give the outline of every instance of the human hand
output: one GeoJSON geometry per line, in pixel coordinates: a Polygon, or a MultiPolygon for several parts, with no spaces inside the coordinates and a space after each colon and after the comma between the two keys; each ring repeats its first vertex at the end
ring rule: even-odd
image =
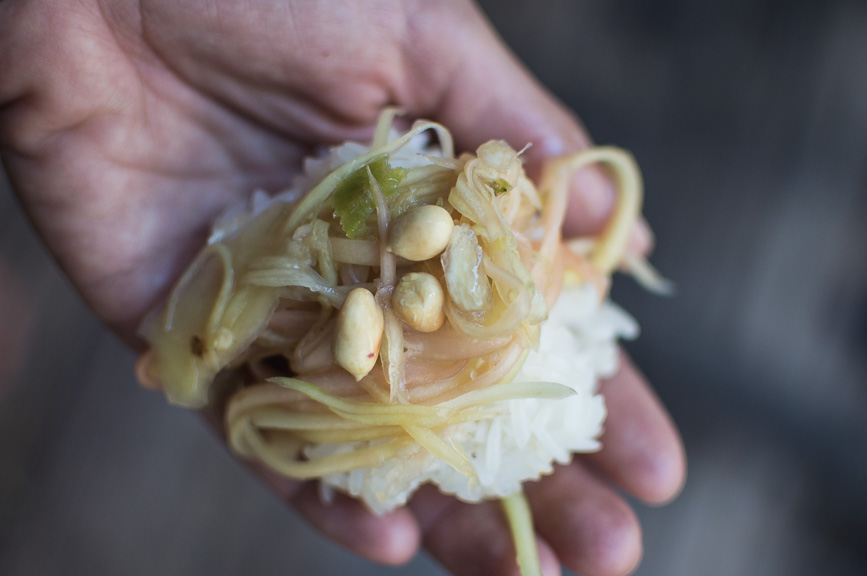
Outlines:
{"type": "MultiPolygon", "coordinates": [[[[450,127],[459,149],[471,149],[491,138],[503,138],[518,147],[533,142],[526,157],[530,170],[545,158],[587,147],[589,141],[577,122],[510,55],[473,5],[465,1],[427,3],[395,0],[331,2],[180,2],[167,0],[50,2],[6,0],[0,4],[0,150],[14,188],[53,254],[96,314],[133,346],[141,346],[134,333],[143,316],[165,293],[203,241],[210,221],[229,204],[258,187],[275,190],[288,184],[302,157],[315,146],[370,136],[377,114],[385,104],[398,104],[412,117],[432,118],[450,127]]],[[[664,502],[678,491],[684,476],[683,450],[667,416],[639,374],[626,361],[618,376],[602,385],[610,413],[602,453],[583,457],[527,490],[534,509],[545,573],[556,573],[558,560],[573,570],[592,575],[625,573],[635,566],[640,554],[640,532],[635,516],[610,482],[647,501],[664,502]]],[[[465,505],[424,490],[407,508],[376,519],[348,497],[323,507],[311,487],[262,473],[272,487],[326,534],[362,555],[388,564],[411,557],[420,541],[455,574],[506,574],[516,570],[508,529],[496,505],[465,505]]],[[[571,231],[590,231],[600,225],[611,203],[611,192],[599,172],[581,171],[569,218],[571,231]]]]}

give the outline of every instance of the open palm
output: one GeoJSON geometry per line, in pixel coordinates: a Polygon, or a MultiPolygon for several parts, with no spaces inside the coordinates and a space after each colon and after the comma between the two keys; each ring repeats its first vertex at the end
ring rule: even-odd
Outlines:
{"type": "MultiPolygon", "coordinates": [[[[532,141],[529,164],[588,144],[579,124],[515,62],[474,6],[467,1],[433,2],[391,0],[330,2],[148,0],[59,2],[6,0],[0,6],[0,151],[13,186],[50,249],[91,308],[132,346],[139,346],[134,332],[142,317],[165,293],[203,241],[209,223],[224,207],[258,187],[273,191],[287,185],[304,155],[315,146],[369,136],[379,110],[386,104],[399,104],[410,117],[427,117],[443,122],[453,131],[459,148],[470,149],[490,138],[504,138],[519,147],[532,141]]],[[[656,502],[670,498],[679,489],[684,472],[682,450],[673,427],[641,377],[627,362],[619,375],[603,386],[610,412],[603,453],[583,458],[527,490],[535,510],[543,563],[555,572],[558,559],[574,570],[599,575],[629,572],[640,556],[640,530],[630,509],[609,484],[609,479],[643,499],[656,502]]],[[[309,487],[264,474],[271,485],[323,531],[360,554],[384,562],[404,562],[421,541],[452,571],[459,574],[506,574],[515,570],[508,529],[495,506],[467,506],[423,490],[408,509],[375,519],[349,498],[324,508],[309,487]]],[[[585,186],[572,204],[571,227],[582,230],[597,225],[607,198],[603,178],[586,172],[585,186]]]]}

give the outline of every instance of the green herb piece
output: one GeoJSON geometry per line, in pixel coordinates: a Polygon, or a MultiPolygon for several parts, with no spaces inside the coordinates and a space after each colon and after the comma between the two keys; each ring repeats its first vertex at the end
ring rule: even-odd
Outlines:
{"type": "Polygon", "coordinates": [[[368,237],[375,234],[377,228],[376,223],[376,203],[371,189],[366,169],[368,166],[381,188],[386,201],[397,194],[398,185],[407,173],[406,169],[397,167],[393,169],[386,158],[381,158],[356,171],[348,177],[336,188],[332,198],[334,209],[334,215],[339,219],[341,227],[349,238],[355,239],[368,237]]]}

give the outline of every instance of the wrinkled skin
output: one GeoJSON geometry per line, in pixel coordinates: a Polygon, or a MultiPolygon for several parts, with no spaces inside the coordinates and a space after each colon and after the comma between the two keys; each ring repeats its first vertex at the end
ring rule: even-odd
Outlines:
{"type": "MultiPolygon", "coordinates": [[[[428,117],[448,125],[461,149],[473,150],[489,138],[503,138],[518,148],[533,141],[527,156],[531,171],[545,157],[576,150],[589,144],[578,122],[517,63],[473,5],[465,1],[422,2],[396,0],[327,2],[142,0],[138,2],[4,0],[0,5],[0,151],[14,188],[43,239],[94,312],[132,346],[142,347],[134,332],[144,313],[161,299],[202,242],[209,221],[228,204],[258,187],[274,189],[288,182],[302,156],[314,145],[370,136],[379,109],[386,104],[400,104],[411,117],[428,117]]],[[[629,573],[642,553],[639,524],[617,488],[653,504],[667,501],[679,491],[686,471],[682,447],[672,423],[639,373],[627,361],[618,375],[603,385],[610,411],[602,453],[582,457],[527,490],[535,513],[541,558],[547,575],[559,573],[558,562],[589,576],[629,573]]],[[[424,489],[407,508],[376,519],[346,497],[328,508],[320,504],[312,487],[262,474],[267,482],[326,535],[362,555],[387,564],[407,561],[421,543],[454,574],[515,574],[509,533],[496,503],[471,507],[424,489]]],[[[573,232],[598,229],[611,205],[611,191],[601,174],[587,170],[576,176],[567,229],[573,232]]]]}

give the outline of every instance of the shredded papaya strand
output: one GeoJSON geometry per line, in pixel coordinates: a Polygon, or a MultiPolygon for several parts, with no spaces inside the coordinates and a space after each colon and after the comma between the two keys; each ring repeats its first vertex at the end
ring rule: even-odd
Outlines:
{"type": "MultiPolygon", "coordinates": [[[[332,414],[303,414],[295,413],[293,417],[284,417],[280,421],[283,425],[280,429],[289,431],[300,430],[335,430],[339,431],[350,426],[359,426],[356,423],[342,419],[332,414]]],[[[244,442],[245,431],[248,427],[258,425],[255,421],[260,413],[267,413],[267,408],[256,410],[256,409],[237,415],[231,420],[226,419],[226,433],[229,446],[243,456],[250,456],[248,444],[244,442]]]]}
{"type": "Polygon", "coordinates": [[[590,260],[603,274],[611,274],[623,258],[629,234],[640,213],[643,195],[643,185],[640,171],[632,155],[624,150],[613,147],[599,147],[588,149],[567,157],[553,161],[545,173],[546,177],[543,181],[547,189],[568,191],[568,176],[588,165],[598,163],[608,166],[617,184],[618,196],[614,211],[604,231],[598,240],[590,256],[590,260]]]}
{"type": "MultiPolygon", "coordinates": [[[[443,159],[425,155],[421,155],[432,162],[432,164],[410,168],[398,185],[398,189],[407,189],[412,188],[417,190],[431,185],[433,181],[440,185],[455,178],[455,172],[456,168],[453,166],[442,166],[435,163],[438,160],[443,159]]],[[[454,162],[450,158],[448,162],[454,162]]]]}
{"type": "Polygon", "coordinates": [[[245,429],[243,439],[249,445],[250,451],[270,468],[288,477],[301,480],[314,479],[331,474],[348,472],[354,469],[376,467],[398,454],[402,447],[407,444],[407,440],[393,440],[383,445],[362,448],[349,452],[303,461],[289,460],[268,445],[266,441],[254,427],[250,426],[245,429]]]}
{"type": "Polygon", "coordinates": [[[396,268],[395,255],[386,249],[389,237],[390,216],[387,204],[381,187],[368,166],[366,169],[369,183],[374,200],[376,208],[378,231],[378,241],[380,272],[381,280],[384,286],[389,287],[393,286],[396,280],[396,268]]]}
{"type": "Polygon", "coordinates": [[[372,398],[374,402],[381,404],[389,404],[389,392],[383,388],[383,384],[385,384],[385,376],[383,371],[373,371],[356,383],[372,398]]]}
{"type": "Polygon", "coordinates": [[[451,380],[454,384],[441,393],[420,402],[426,405],[438,405],[474,390],[482,389],[500,382],[510,381],[517,373],[529,351],[519,340],[515,340],[503,349],[497,352],[500,356],[496,365],[491,367],[480,374],[475,373],[476,368],[468,366],[457,376],[451,380]]]}
{"type": "Polygon", "coordinates": [[[530,313],[532,308],[532,299],[538,288],[529,278],[525,280],[503,267],[499,265],[486,256],[483,260],[485,272],[491,279],[498,295],[505,309],[499,315],[495,321],[485,327],[491,330],[496,330],[504,334],[513,333],[527,317],[530,313]]]}
{"type": "Polygon", "coordinates": [[[452,361],[476,358],[490,354],[508,345],[512,340],[512,336],[498,339],[478,339],[469,337],[461,333],[445,327],[436,332],[426,333],[409,333],[405,335],[405,345],[413,359],[436,361],[452,361]]]}
{"type": "MultiPolygon", "coordinates": [[[[349,431],[367,428],[401,427],[407,425],[412,425],[434,429],[439,429],[451,424],[488,419],[501,415],[503,411],[489,408],[482,408],[465,409],[446,418],[438,416],[410,416],[403,414],[374,415],[345,411],[335,408],[330,408],[334,416],[340,419],[345,423],[352,424],[355,428],[344,425],[334,427],[349,431]]],[[[318,430],[327,429],[329,420],[322,418],[297,418],[305,413],[295,412],[294,413],[276,414],[266,421],[269,428],[278,428],[288,430],[318,430]]],[[[257,412],[250,416],[258,426],[260,422],[257,412]]]]}
{"type": "Polygon", "coordinates": [[[234,288],[234,271],[232,265],[232,255],[228,248],[222,243],[216,243],[212,245],[219,255],[224,270],[224,274],[221,285],[220,290],[207,324],[207,334],[212,337],[216,332],[221,322],[224,313],[232,296],[234,288]]]}
{"type": "Polygon", "coordinates": [[[282,386],[301,392],[331,409],[348,414],[367,416],[422,418],[426,417],[443,418],[454,414],[454,410],[429,406],[409,405],[393,405],[351,401],[326,393],[316,386],[303,381],[291,378],[278,378],[268,380],[282,386]]]}
{"type": "Polygon", "coordinates": [[[378,426],[348,430],[319,430],[297,431],[293,432],[297,437],[308,443],[319,444],[333,444],[379,440],[386,438],[395,438],[401,436],[404,432],[400,426],[378,426]]]}
{"type": "Polygon", "coordinates": [[[472,464],[465,452],[456,444],[447,442],[430,429],[418,426],[403,426],[407,433],[420,445],[435,457],[444,462],[466,477],[472,485],[478,485],[478,477],[472,464]]]}
{"type": "Polygon", "coordinates": [[[501,500],[509,525],[516,551],[517,561],[522,576],[542,576],[541,566],[537,549],[531,509],[523,492],[519,491],[501,500]]]}
{"type": "Polygon", "coordinates": [[[398,184],[396,194],[388,199],[392,218],[396,218],[412,207],[429,204],[442,205],[448,209],[446,199],[456,178],[456,173],[452,170],[437,166],[425,166],[411,169],[398,184]],[[432,169],[428,173],[433,174],[422,181],[417,180],[422,176],[418,172],[426,169],[432,169]],[[412,177],[416,177],[414,181],[409,181],[412,177]]]}
{"type": "Polygon", "coordinates": [[[224,312],[222,323],[228,326],[233,326],[241,320],[251,302],[258,297],[260,298],[264,295],[270,295],[274,301],[274,309],[276,309],[279,293],[272,288],[268,287],[252,286],[238,286],[236,291],[228,303],[224,312]]]}
{"type": "Polygon", "coordinates": [[[276,288],[305,288],[323,298],[329,305],[339,308],[345,299],[348,292],[348,287],[330,287],[319,274],[310,268],[302,269],[293,268],[287,269],[276,269],[248,271],[243,280],[247,284],[259,287],[276,288]]]}
{"type": "Polygon", "coordinates": [[[513,331],[524,319],[529,309],[529,298],[523,298],[513,306],[509,306],[500,301],[491,307],[490,313],[486,315],[495,319],[487,325],[476,319],[472,312],[466,313],[462,311],[450,300],[445,301],[443,308],[446,317],[452,325],[473,338],[485,340],[487,339],[498,340],[510,334],[509,327],[513,331]]]}
{"type": "Polygon", "coordinates": [[[417,391],[421,391],[421,399],[430,395],[426,389],[431,387],[439,388],[441,383],[458,375],[467,366],[467,360],[459,360],[451,362],[445,361],[429,361],[408,355],[409,360],[406,365],[407,385],[415,397],[417,391]]]}
{"type": "Polygon", "coordinates": [[[272,316],[265,331],[260,334],[253,343],[264,348],[288,348],[298,342],[314,325],[319,315],[318,311],[308,310],[297,310],[286,309],[276,311],[272,316]]]}
{"type": "Polygon", "coordinates": [[[569,193],[569,174],[575,170],[569,163],[569,159],[574,158],[574,156],[552,160],[546,163],[544,167],[540,189],[544,197],[541,223],[543,234],[543,239],[539,247],[539,253],[550,259],[562,236],[562,228],[565,218],[569,193]]]}
{"type": "Polygon", "coordinates": [[[234,283],[233,278],[232,259],[231,254],[226,246],[220,243],[214,243],[206,246],[199,254],[172,290],[166,303],[164,319],[164,330],[171,330],[173,326],[173,320],[177,306],[186,286],[209,258],[216,254],[222,266],[223,276],[217,299],[206,323],[206,328],[210,336],[219,324],[232,293],[234,283]]]}
{"type": "Polygon", "coordinates": [[[334,260],[332,248],[329,235],[329,224],[321,219],[315,219],[313,225],[313,229],[311,233],[311,237],[315,247],[318,261],[319,273],[330,286],[337,286],[338,282],[337,268],[334,260]]]}
{"type": "Polygon", "coordinates": [[[321,316],[322,320],[312,327],[308,332],[295,346],[288,358],[292,370],[299,373],[306,373],[321,372],[333,367],[335,362],[332,350],[332,345],[337,322],[331,315],[332,308],[324,305],[321,309],[321,316]]]}
{"type": "Polygon", "coordinates": [[[445,416],[430,414],[423,416],[415,416],[404,414],[397,414],[375,415],[364,413],[343,411],[336,408],[330,408],[334,413],[342,418],[367,426],[405,426],[409,425],[431,429],[439,429],[447,425],[470,421],[475,421],[492,418],[500,414],[499,411],[489,409],[469,410],[462,411],[445,416]]]}
{"type": "Polygon", "coordinates": [[[285,410],[299,416],[302,421],[308,418],[329,418],[333,424],[339,426],[352,424],[341,420],[325,409],[317,413],[302,412],[291,407],[301,401],[309,401],[305,394],[271,382],[264,382],[240,390],[233,395],[227,407],[224,420],[228,426],[257,410],[272,409],[285,410]]]}
{"type": "Polygon", "coordinates": [[[508,192],[499,198],[500,209],[509,225],[514,229],[515,223],[520,212],[523,206],[523,198],[518,188],[514,187],[508,192]]]}
{"type": "Polygon", "coordinates": [[[336,307],[323,306],[319,310],[319,317],[306,334],[302,337],[288,356],[290,366],[299,366],[305,363],[312,356],[314,352],[320,350],[331,357],[333,365],[333,356],[331,356],[331,343],[337,322],[333,315],[336,307]]]}
{"type": "Polygon", "coordinates": [[[435,406],[460,397],[474,390],[482,389],[503,382],[511,382],[523,364],[524,359],[529,350],[532,338],[525,337],[523,333],[536,327],[524,327],[506,345],[489,355],[481,356],[475,361],[466,361],[456,374],[431,382],[419,382],[419,377],[414,377],[413,397],[416,404],[435,406]]]}
{"type": "MultiPolygon", "coordinates": [[[[338,408],[330,407],[331,410],[340,417],[365,425],[375,426],[378,425],[393,425],[402,426],[410,424],[415,424],[426,427],[436,427],[442,425],[444,418],[450,418],[449,416],[439,416],[435,414],[427,414],[422,416],[418,416],[406,414],[374,414],[366,412],[352,411],[345,411],[338,408]]],[[[451,415],[452,419],[457,416],[451,415]]]]}
{"type": "Polygon", "coordinates": [[[564,266],[563,261],[563,244],[558,242],[552,254],[547,256],[535,251],[525,238],[519,235],[519,250],[522,256],[522,260],[527,260],[526,264],[530,270],[530,274],[536,286],[544,299],[549,310],[556,303],[562,287],[564,266]]]}
{"type": "Polygon", "coordinates": [[[659,272],[646,258],[639,254],[635,254],[627,253],[621,265],[622,270],[630,275],[646,290],[660,296],[671,296],[677,291],[673,282],[663,277],[659,272]]]}
{"type": "Polygon", "coordinates": [[[399,107],[393,106],[388,106],[381,111],[378,118],[371,146],[372,150],[378,148],[388,143],[393,122],[395,117],[403,114],[403,110],[399,107]]]}
{"type": "Polygon", "coordinates": [[[278,405],[290,398],[297,396],[297,393],[286,389],[275,384],[262,384],[256,386],[244,388],[235,393],[231,398],[225,412],[224,419],[227,423],[231,423],[243,413],[256,408],[267,405],[278,405]]]}
{"type": "Polygon", "coordinates": [[[341,263],[368,266],[380,266],[379,240],[373,240],[353,239],[336,237],[331,237],[331,243],[334,260],[341,263]]]}
{"type": "Polygon", "coordinates": [[[451,400],[445,401],[437,406],[462,410],[469,407],[489,404],[495,402],[508,400],[533,398],[542,399],[561,399],[571,396],[576,393],[573,389],[563,384],[552,382],[506,382],[471,391],[451,400]]]}
{"type": "Polygon", "coordinates": [[[270,428],[293,431],[318,431],[329,430],[350,431],[354,432],[363,430],[364,426],[352,421],[338,416],[332,413],[317,413],[301,412],[282,407],[271,406],[256,409],[243,415],[259,428],[270,428]]]}

